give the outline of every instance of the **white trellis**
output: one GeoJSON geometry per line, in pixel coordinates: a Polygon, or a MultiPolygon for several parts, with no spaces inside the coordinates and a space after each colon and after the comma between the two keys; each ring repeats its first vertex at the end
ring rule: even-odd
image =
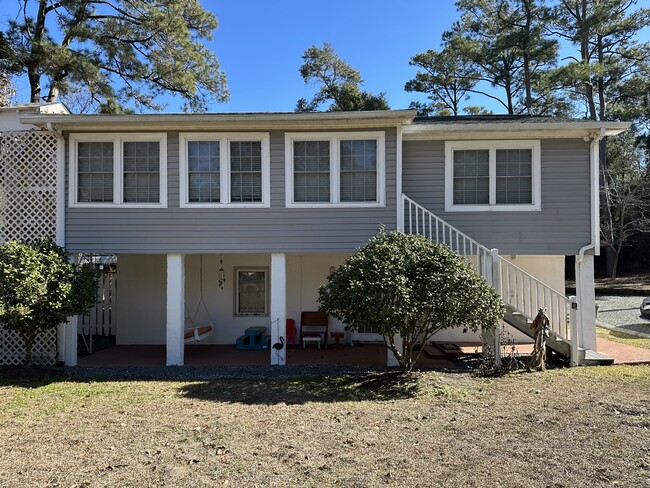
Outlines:
{"type": "MultiPolygon", "coordinates": [[[[0,241],[28,241],[43,237],[55,237],[57,225],[57,168],[58,142],[56,136],[46,131],[31,130],[4,132],[0,133],[0,241]]],[[[19,335],[12,331],[4,330],[0,325],[0,365],[13,365],[22,364],[24,357],[24,344],[19,335]]],[[[34,364],[46,365],[56,363],[57,356],[56,331],[50,331],[40,335],[33,347],[32,355],[34,364]]]]}

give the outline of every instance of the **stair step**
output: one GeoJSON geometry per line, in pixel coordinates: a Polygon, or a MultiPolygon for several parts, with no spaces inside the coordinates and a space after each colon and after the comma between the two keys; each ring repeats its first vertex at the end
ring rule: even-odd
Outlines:
{"type": "Polygon", "coordinates": [[[614,363],[614,359],[608,356],[593,350],[589,349],[585,350],[581,349],[580,352],[580,356],[585,356],[579,364],[589,366],[606,365],[610,365],[614,363]]]}

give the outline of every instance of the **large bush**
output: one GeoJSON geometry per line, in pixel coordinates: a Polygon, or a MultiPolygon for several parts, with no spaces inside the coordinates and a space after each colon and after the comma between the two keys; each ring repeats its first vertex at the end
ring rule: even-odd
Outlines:
{"type": "Polygon", "coordinates": [[[436,244],[422,236],[405,234],[397,231],[388,233],[382,230],[328,277],[328,281],[319,289],[319,302],[322,309],[349,325],[352,330],[368,327],[378,330],[404,370],[410,370],[421,352],[415,347],[429,341],[434,333],[447,328],[458,327],[472,331],[492,327],[502,319],[505,311],[502,301],[496,292],[484,279],[477,275],[468,262],[445,246],[436,244]]]}
{"type": "Polygon", "coordinates": [[[17,331],[22,337],[25,343],[25,366],[31,365],[31,352],[36,338],[42,331],[54,328],[67,321],[68,317],[85,313],[97,302],[97,274],[94,270],[80,267],[69,262],[63,249],[59,247],[50,239],[44,239],[34,243],[9,242],[0,245],[0,322],[5,328],[17,331]]]}

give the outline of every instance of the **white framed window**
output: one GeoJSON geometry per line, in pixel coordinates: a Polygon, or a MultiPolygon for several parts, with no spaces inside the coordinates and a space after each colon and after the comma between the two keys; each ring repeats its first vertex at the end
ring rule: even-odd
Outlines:
{"type": "Polygon", "coordinates": [[[70,169],[69,188],[69,206],[108,207],[118,205],[122,207],[149,207],[158,208],[167,206],[167,141],[165,133],[109,133],[99,134],[80,133],[69,135],[69,165],[70,169]]]}
{"type": "Polygon", "coordinates": [[[285,166],[286,206],[302,208],[343,206],[348,207],[376,207],[385,205],[385,132],[355,132],[321,133],[285,133],[285,166]]]}
{"type": "Polygon", "coordinates": [[[256,315],[263,316],[268,315],[269,296],[268,291],[268,268],[261,267],[259,268],[235,268],[235,290],[234,315],[239,316],[247,316],[256,315]]]}
{"type": "Polygon", "coordinates": [[[268,133],[181,133],[179,141],[180,175],[180,207],[216,207],[225,206],[239,208],[270,207],[270,138],[268,133]]]}
{"type": "Polygon", "coordinates": [[[500,141],[446,141],[445,146],[445,211],[532,211],[541,210],[541,153],[539,140],[502,140],[500,141]]]}

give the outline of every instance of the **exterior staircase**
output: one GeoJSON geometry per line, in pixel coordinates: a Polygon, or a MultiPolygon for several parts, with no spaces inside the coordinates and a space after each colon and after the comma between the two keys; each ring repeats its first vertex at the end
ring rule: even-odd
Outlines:
{"type": "Polygon", "coordinates": [[[402,207],[398,212],[398,228],[404,232],[424,235],[435,243],[447,245],[450,249],[465,257],[473,266],[478,274],[487,280],[499,293],[506,307],[506,314],[502,320],[529,337],[535,339],[530,325],[540,308],[546,308],[550,321],[549,337],[547,339],[547,347],[564,358],[572,365],[611,364],[614,360],[591,350],[586,350],[580,347],[580,332],[576,315],[577,305],[575,299],[567,297],[509,261],[501,257],[496,249],[489,249],[452,226],[406,196],[402,194],[402,207]]]}

